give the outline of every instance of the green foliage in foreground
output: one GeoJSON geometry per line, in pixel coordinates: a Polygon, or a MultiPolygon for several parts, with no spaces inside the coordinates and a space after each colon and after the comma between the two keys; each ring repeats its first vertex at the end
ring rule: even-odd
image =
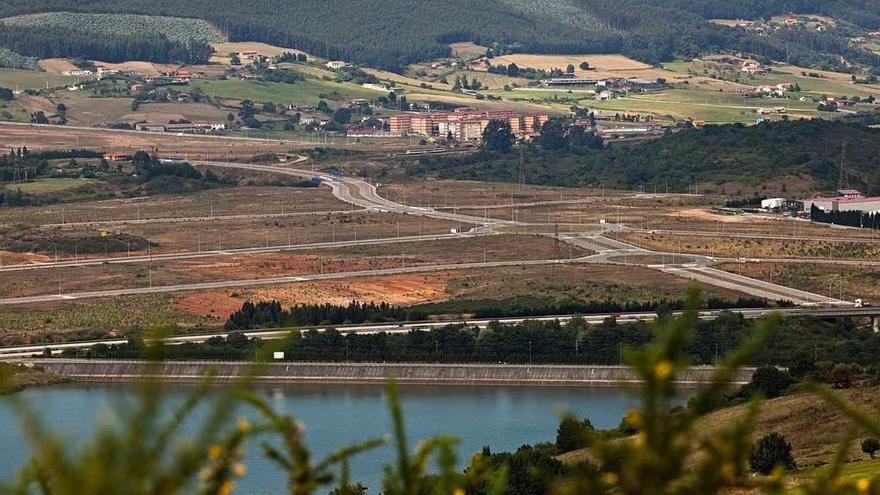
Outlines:
{"type": "MultiPolygon", "coordinates": [[[[589,451],[591,460],[564,466],[537,447],[524,447],[514,454],[475,453],[463,474],[455,469],[457,456],[454,439],[443,436],[420,441],[414,452],[408,451],[403,416],[392,379],[388,391],[398,461],[384,468],[383,493],[390,495],[509,495],[544,493],[555,495],[621,494],[626,495],[713,495],[734,487],[746,487],[765,494],[781,494],[784,486],[783,471],[776,467],[768,477],[749,478],[746,464],[754,449],[748,439],[759,404],[755,398],[744,416],[726,425],[710,438],[699,438],[693,430],[703,407],[673,408],[677,396],[675,377],[689,365],[685,349],[692,340],[697,314],[692,310],[655,326],[655,342],[640,351],[629,351],[626,358],[642,379],[639,406],[629,412],[623,420],[632,437],[613,440],[581,427],[582,443],[589,451]]],[[[118,411],[119,421],[101,427],[91,440],[79,447],[69,445],[53,434],[26,402],[13,396],[12,404],[21,415],[24,431],[33,451],[32,461],[12,484],[0,488],[0,493],[20,494],[87,495],[196,493],[206,495],[228,495],[235,491],[235,481],[246,472],[245,438],[263,439],[263,453],[287,472],[287,494],[357,493],[347,474],[350,459],[387,441],[382,438],[342,448],[324,459],[313,460],[301,427],[292,416],[277,412],[270,403],[248,392],[248,377],[220,394],[207,394],[208,377],[171,416],[160,414],[164,387],[151,381],[138,384],[139,400],[132,408],[118,411]],[[192,414],[197,405],[209,408],[196,438],[178,438],[181,423],[196,420],[192,414]],[[233,417],[235,409],[249,407],[260,417],[253,423],[233,417]]],[[[806,494],[880,493],[880,476],[845,481],[840,474],[847,450],[857,434],[880,435],[880,420],[856,408],[825,389],[811,389],[853,421],[854,426],[834,462],[801,490],[806,494]]],[[[769,318],[750,341],[723,360],[711,383],[698,390],[692,402],[697,405],[716,400],[728,387],[730,377],[764,341],[776,318],[769,318]]],[[[260,374],[260,358],[248,375],[260,374]]]]}
{"type": "MultiPolygon", "coordinates": [[[[770,123],[748,126],[738,124],[689,129],[645,143],[613,145],[600,151],[583,148],[564,150],[548,150],[537,144],[526,145],[522,152],[503,153],[484,151],[475,154],[423,158],[408,167],[410,175],[457,179],[518,182],[521,178],[531,184],[562,186],[600,186],[620,188],[655,187],[659,191],[685,191],[696,183],[750,182],[754,184],[784,176],[802,176],[814,179],[818,189],[833,189],[837,184],[842,142],[847,144],[847,164],[852,185],[872,194],[880,192],[880,182],[876,173],[880,160],[880,130],[858,125],[827,121],[817,119],[770,123]]],[[[753,191],[746,190],[727,193],[749,194],[753,191]]]]}

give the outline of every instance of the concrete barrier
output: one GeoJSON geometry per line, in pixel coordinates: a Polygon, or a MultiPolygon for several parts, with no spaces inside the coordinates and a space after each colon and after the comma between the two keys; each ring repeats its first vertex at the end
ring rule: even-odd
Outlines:
{"type": "MultiPolygon", "coordinates": [[[[639,377],[631,368],[623,366],[457,364],[349,363],[271,363],[260,366],[245,362],[172,361],[156,363],[140,361],[106,360],[35,359],[24,362],[75,381],[133,381],[146,377],[178,382],[198,382],[209,373],[213,373],[218,381],[232,381],[253,375],[253,381],[264,383],[349,383],[356,384],[383,383],[392,376],[401,384],[466,385],[615,386],[640,383],[639,377]]],[[[678,375],[676,382],[681,386],[696,386],[709,382],[714,371],[713,367],[693,367],[678,375]]],[[[755,368],[744,368],[733,376],[732,383],[743,384],[750,381],[755,368]]]]}

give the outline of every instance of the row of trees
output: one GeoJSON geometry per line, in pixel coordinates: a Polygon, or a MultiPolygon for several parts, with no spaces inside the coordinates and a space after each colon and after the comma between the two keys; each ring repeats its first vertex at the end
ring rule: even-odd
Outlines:
{"type": "MultiPolygon", "coordinates": [[[[554,321],[527,321],[520,324],[491,323],[484,329],[459,325],[400,333],[382,333],[374,334],[342,333],[336,330],[295,332],[285,350],[287,358],[295,361],[434,362],[486,362],[619,364],[626,348],[639,349],[654,341],[656,334],[648,322],[618,323],[611,319],[592,326],[579,317],[565,324],[554,321]]],[[[826,320],[804,317],[782,319],[779,328],[749,360],[752,365],[780,365],[788,368],[797,379],[809,376],[840,388],[862,381],[879,379],[876,363],[880,362],[880,337],[868,329],[855,327],[848,319],[826,320]]],[[[684,348],[688,359],[695,364],[711,364],[740,346],[756,333],[756,322],[732,313],[722,313],[716,320],[697,322],[692,341],[684,348]]],[[[231,350],[220,341],[171,347],[165,351],[173,358],[177,352],[186,352],[185,357],[215,358],[221,350],[227,358],[247,359],[249,353],[231,350]]],[[[791,382],[784,380],[774,382],[771,376],[757,391],[769,396],[776,395],[791,382]]],[[[131,357],[125,346],[113,349],[106,357],[131,357]]],[[[277,316],[282,312],[279,306],[261,307],[263,312],[277,316]]],[[[670,319],[667,313],[661,313],[660,322],[670,319]]]]}
{"type": "MultiPolygon", "coordinates": [[[[408,307],[393,306],[385,302],[380,303],[352,301],[346,306],[330,304],[301,304],[284,309],[279,301],[245,302],[240,309],[231,314],[225,325],[227,330],[242,330],[258,328],[275,328],[287,326],[358,324],[367,322],[412,321],[423,321],[435,315],[471,313],[476,318],[490,318],[621,312],[635,312],[656,311],[661,315],[668,315],[671,311],[682,309],[685,305],[683,300],[634,302],[557,300],[527,297],[498,300],[468,300],[443,303],[430,303],[408,307]]],[[[741,298],[734,300],[709,298],[704,307],[709,309],[754,308],[766,306],[764,300],[752,298],[741,298]]]]}
{"type": "Polygon", "coordinates": [[[355,324],[370,322],[404,321],[422,320],[426,318],[425,312],[393,306],[385,302],[377,304],[372,302],[366,303],[353,300],[346,307],[328,303],[324,304],[300,304],[285,310],[278,301],[245,302],[241,308],[230,315],[224,327],[228,330],[234,330],[291,326],[355,324]]]}
{"type": "Polygon", "coordinates": [[[825,211],[819,208],[815,204],[811,206],[810,217],[812,221],[831,224],[873,229],[880,229],[880,214],[861,211],[857,210],[841,211],[825,211]]]}

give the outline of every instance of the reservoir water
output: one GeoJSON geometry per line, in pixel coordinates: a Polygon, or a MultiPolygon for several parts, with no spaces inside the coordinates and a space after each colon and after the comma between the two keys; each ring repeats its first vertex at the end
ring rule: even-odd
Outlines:
{"type": "MultiPolygon", "coordinates": [[[[462,466],[471,455],[487,444],[495,451],[514,450],[521,445],[554,440],[560,414],[565,411],[590,419],[594,426],[604,428],[617,426],[621,418],[637,401],[630,391],[608,388],[468,387],[440,387],[400,386],[409,442],[413,445],[420,439],[439,434],[451,434],[460,440],[459,458],[462,466]]],[[[265,397],[279,410],[292,415],[306,425],[306,441],[318,458],[347,443],[378,437],[391,432],[386,390],[379,386],[347,386],[334,385],[261,387],[256,391],[265,397]]],[[[133,389],[127,385],[89,385],[77,384],[28,389],[19,395],[40,412],[46,424],[74,444],[93,433],[96,423],[133,397],[133,389]]],[[[28,447],[20,431],[20,421],[4,399],[0,398],[0,480],[11,481],[27,460],[28,447]]],[[[284,493],[284,476],[271,462],[263,458],[256,442],[250,442],[246,459],[248,474],[240,481],[238,493],[257,494],[284,493]]],[[[351,467],[352,478],[367,485],[372,493],[377,493],[381,483],[382,466],[395,460],[393,450],[387,446],[360,455],[353,460],[351,467]]],[[[190,389],[182,386],[169,389],[169,406],[184,399],[190,389]]],[[[183,432],[195,431],[194,425],[187,425],[183,432]]],[[[241,415],[255,417],[254,413],[243,410],[241,415]]]]}

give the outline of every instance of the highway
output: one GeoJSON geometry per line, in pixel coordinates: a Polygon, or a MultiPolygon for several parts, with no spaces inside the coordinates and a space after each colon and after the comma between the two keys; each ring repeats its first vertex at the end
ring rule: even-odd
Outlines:
{"type": "MultiPolygon", "coordinates": [[[[553,315],[547,316],[460,320],[401,322],[374,324],[348,325],[243,331],[246,336],[264,339],[278,339],[288,337],[291,331],[313,329],[321,332],[333,327],[343,333],[373,334],[382,332],[391,333],[402,333],[443,327],[448,325],[463,324],[484,328],[492,322],[507,324],[516,324],[525,321],[554,321],[567,322],[573,318],[580,317],[590,324],[598,324],[612,317],[619,323],[628,323],[653,320],[657,314],[653,312],[630,312],[628,313],[606,313],[579,315],[553,315]]],[[[880,308],[784,308],[776,309],[754,308],[723,310],[700,310],[697,317],[704,320],[714,319],[724,312],[737,313],[748,319],[756,319],[775,313],[785,316],[801,316],[834,317],[844,316],[873,318],[880,315],[880,308]]],[[[60,354],[63,350],[88,348],[97,345],[118,345],[127,342],[125,338],[115,338],[97,340],[0,347],[0,359],[26,358],[42,352],[48,347],[53,354],[60,354]]],[[[161,340],[165,345],[177,345],[185,343],[201,343],[213,337],[224,337],[230,333],[228,331],[168,337],[161,340]]]]}

